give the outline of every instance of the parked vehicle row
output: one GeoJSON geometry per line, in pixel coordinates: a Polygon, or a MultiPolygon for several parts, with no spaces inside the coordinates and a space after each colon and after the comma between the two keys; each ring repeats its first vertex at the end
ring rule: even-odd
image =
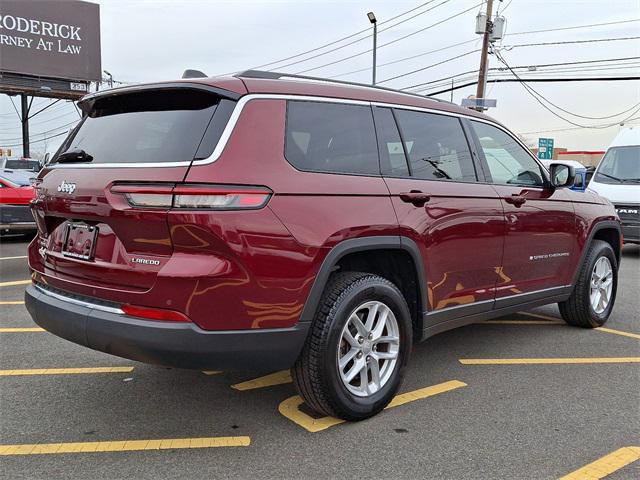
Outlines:
{"type": "Polygon", "coordinates": [[[34,197],[35,191],[31,184],[35,177],[35,173],[23,170],[6,169],[0,169],[0,233],[32,231],[35,230],[35,222],[30,209],[30,202],[34,197]]]}

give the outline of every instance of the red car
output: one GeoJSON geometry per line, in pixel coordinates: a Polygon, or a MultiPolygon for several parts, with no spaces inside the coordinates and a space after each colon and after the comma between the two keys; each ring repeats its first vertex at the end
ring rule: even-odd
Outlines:
{"type": "Polygon", "coordinates": [[[30,203],[35,195],[35,191],[30,182],[30,176],[36,177],[36,173],[17,170],[7,169],[0,169],[0,234],[2,233],[35,230],[36,226],[30,208],[30,203]]]}
{"type": "Polygon", "coordinates": [[[558,301],[563,318],[571,325],[590,328],[604,324],[614,305],[622,239],[619,220],[611,204],[597,195],[570,191],[574,173],[568,165],[554,165],[548,173],[512,132],[485,115],[445,102],[387,89],[251,71],[228,78],[203,78],[127,87],[89,95],[79,102],[85,116],[40,174],[33,209],[40,232],[28,249],[33,282],[26,292],[26,306],[36,322],[52,333],[93,349],[144,362],[190,368],[291,369],[295,385],[309,407],[322,414],[356,421],[373,415],[385,407],[397,391],[414,343],[451,328],[558,301]]]}

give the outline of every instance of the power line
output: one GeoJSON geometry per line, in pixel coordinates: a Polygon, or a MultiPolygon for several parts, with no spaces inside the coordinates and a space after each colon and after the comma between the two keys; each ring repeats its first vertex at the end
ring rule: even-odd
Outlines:
{"type": "MultiPolygon", "coordinates": [[[[252,67],[254,69],[259,69],[272,66],[296,58],[309,54],[340,43],[344,41],[370,31],[370,27],[359,31],[336,40],[312,49],[278,60],[252,67]]],[[[379,23],[379,25],[383,25],[403,16],[413,12],[436,1],[437,0],[430,0],[386,20],[379,23]]],[[[373,35],[370,34],[362,38],[339,48],[342,48],[366,39],[373,35]]],[[[235,73],[235,71],[221,74],[215,76],[222,76],[235,73]]],[[[331,52],[326,52],[319,55],[323,55],[331,52]]],[[[284,68],[287,66],[280,66],[279,68],[284,68]]],[[[309,57],[313,59],[317,57],[309,57]]],[[[306,59],[299,62],[309,60],[306,59]]],[[[426,13],[426,11],[421,13],[426,13]]]]}
{"type": "MultiPolygon", "coordinates": [[[[633,57],[624,57],[609,59],[603,59],[569,62],[565,62],[542,64],[537,64],[516,66],[512,67],[514,70],[519,69],[534,69],[550,67],[589,64],[611,62],[617,62],[640,59],[640,55],[633,57]]],[[[426,90],[433,87],[429,87],[422,89],[417,88],[423,86],[436,84],[454,79],[466,75],[477,73],[478,69],[475,69],[430,81],[406,87],[401,90],[416,89],[416,91],[426,90]]],[[[503,67],[495,67],[488,70],[493,71],[502,71],[507,70],[503,67]]],[[[555,70],[544,70],[546,71],[534,72],[528,72],[528,74],[543,73],[554,71],[555,70]]],[[[610,65],[606,64],[601,67],[597,66],[599,70],[610,65]]],[[[624,63],[620,65],[629,65],[624,63]]]]}
{"type": "MultiPolygon", "coordinates": [[[[568,114],[579,118],[593,120],[603,120],[612,118],[620,116],[632,110],[636,109],[636,107],[640,107],[640,102],[636,103],[635,105],[630,108],[618,113],[610,115],[604,116],[588,116],[574,113],[559,106],[546,98],[532,87],[528,86],[528,88],[545,101],[549,104],[561,111],[568,114]]],[[[498,58],[509,70],[515,77],[519,79],[518,75],[515,72],[512,67],[510,67],[504,58],[498,53],[496,53],[498,58]]]]}
{"type": "MultiPolygon", "coordinates": [[[[519,83],[523,82],[538,83],[550,83],[573,82],[602,81],[627,81],[640,80],[640,76],[626,76],[604,77],[600,76],[596,77],[573,77],[569,78],[565,77],[557,78],[553,77],[549,78],[535,78],[531,79],[527,78],[518,80],[514,78],[509,78],[491,79],[486,83],[519,83]]],[[[476,80],[460,85],[429,93],[427,96],[429,97],[453,91],[472,86],[477,84],[477,78],[476,80]]]]}
{"type": "MultiPolygon", "coordinates": [[[[457,43],[444,47],[403,58],[399,59],[389,62],[377,65],[378,68],[394,64],[428,55],[429,54],[436,53],[459,46],[475,42],[478,40],[476,39],[469,40],[457,43]]],[[[340,74],[328,77],[326,78],[332,79],[336,78],[366,71],[368,71],[372,68],[370,67],[360,69],[340,74]]]]}
{"type": "MultiPolygon", "coordinates": [[[[617,24],[621,24],[640,21],[640,19],[632,19],[627,20],[581,25],[566,27],[553,28],[510,33],[509,35],[512,36],[541,33],[588,28],[601,26],[605,26],[617,24]]],[[[440,48],[402,58],[378,65],[378,68],[399,63],[405,61],[410,60],[449,49],[454,47],[477,42],[478,38],[475,38],[440,48]]],[[[370,67],[366,67],[332,76],[327,78],[337,78],[370,70],[370,67]]]]}
{"type": "MultiPolygon", "coordinates": [[[[484,3],[484,0],[472,7],[457,13],[437,22],[427,26],[408,34],[378,46],[379,49],[398,42],[417,34],[437,26],[473,10],[484,3]]],[[[346,57],[319,66],[296,72],[294,74],[302,74],[306,73],[349,60],[372,52],[372,48],[346,57]]]]}
{"type": "Polygon", "coordinates": [[[633,40],[640,39],[640,36],[633,36],[629,37],[618,37],[598,39],[577,40],[567,41],[544,42],[534,43],[520,44],[505,46],[500,47],[500,50],[506,50],[508,51],[514,48],[536,46],[564,45],[565,44],[576,44],[595,43],[599,42],[622,41],[633,40]]]}
{"type": "Polygon", "coordinates": [[[396,76],[385,79],[378,82],[379,84],[383,83],[400,78],[411,75],[415,73],[423,71],[458,59],[478,52],[481,50],[477,49],[475,50],[469,51],[442,61],[419,68],[396,76]]]}
{"type": "MultiPolygon", "coordinates": [[[[77,120],[64,125],[63,125],[41,132],[36,133],[31,136],[34,136],[47,135],[48,133],[58,131],[58,130],[67,128],[78,123],[78,121],[77,120]]],[[[6,138],[0,141],[0,142],[21,140],[23,138],[21,137],[15,137],[13,138],[6,138]]]]}
{"type": "MultiPolygon", "coordinates": [[[[539,46],[564,45],[565,44],[580,44],[602,42],[616,41],[640,39],[640,35],[636,37],[621,37],[598,39],[577,40],[571,41],[547,42],[520,44],[512,45],[507,48],[503,47],[503,49],[510,50],[514,48],[524,47],[539,46]]],[[[434,64],[403,74],[399,75],[378,83],[382,83],[388,80],[400,78],[411,74],[421,70],[427,69],[438,64],[434,64]]],[[[404,90],[421,86],[429,82],[424,82],[426,83],[417,84],[402,88],[404,90]]],[[[493,51],[496,55],[499,55],[497,49],[493,51]]],[[[473,52],[468,52],[460,56],[463,56],[473,52]]],[[[452,59],[460,58],[458,57],[453,57],[452,59]]]]}
{"type": "MultiPolygon", "coordinates": [[[[511,4],[513,0],[509,0],[507,3],[507,5],[502,9],[502,13],[504,13],[511,4]]],[[[501,10],[500,9],[501,4],[502,6],[502,1],[504,0],[500,0],[500,2],[498,5],[497,11],[496,12],[496,16],[498,16],[501,10]]]]}
{"type": "Polygon", "coordinates": [[[508,35],[511,36],[540,33],[545,33],[558,31],[562,31],[585,28],[590,28],[594,27],[614,25],[635,22],[639,22],[640,18],[635,19],[631,19],[616,21],[599,23],[576,26],[564,27],[559,27],[547,29],[535,30],[520,32],[509,33],[508,35]]]}
{"type": "MultiPolygon", "coordinates": [[[[597,128],[595,127],[589,127],[576,123],[569,119],[568,119],[554,111],[541,100],[543,100],[558,108],[558,107],[536,91],[531,87],[516,74],[499,52],[495,52],[497,58],[510,70],[513,75],[525,89],[538,103],[555,116],[565,121],[566,122],[578,127],[589,128],[597,128]]],[[[628,118],[632,117],[640,111],[640,103],[634,106],[635,110],[630,114],[628,118]]],[[[559,109],[574,116],[585,118],[597,119],[600,117],[588,117],[574,114],[564,109],[559,109]]],[[[620,123],[620,120],[611,124],[612,125],[620,123]]],[[[627,113],[629,110],[617,114],[627,113]]],[[[602,119],[607,118],[612,118],[610,117],[602,117],[602,119]]],[[[597,127],[601,129],[605,127],[597,127]]]]}
{"type": "MultiPolygon", "coordinates": [[[[277,68],[286,68],[292,65],[302,63],[316,58],[335,51],[339,49],[353,44],[366,39],[370,37],[370,36],[364,38],[357,41],[352,42],[341,47],[336,48],[323,53],[316,56],[305,59],[295,62],[290,63],[277,68]]],[[[421,14],[429,12],[442,5],[449,2],[451,0],[446,0],[420,13],[421,14]]],[[[389,29],[414,18],[415,16],[400,22],[394,25],[381,30],[380,29],[380,33],[389,29]]],[[[367,51],[359,53],[355,55],[350,57],[346,57],[345,59],[352,58],[365,54],[372,51],[372,49],[368,49],[367,51]]],[[[320,66],[295,73],[304,73],[318,69],[324,66],[320,66]]],[[[383,44],[377,47],[381,48],[387,44],[383,44]]]]}
{"type": "MultiPolygon", "coordinates": [[[[34,144],[44,142],[63,135],[65,135],[68,133],[65,131],[54,135],[48,136],[44,138],[30,141],[30,144],[34,144]]],[[[16,144],[2,145],[5,147],[18,147],[22,146],[22,143],[18,143],[16,144]]]]}
{"type": "MultiPolygon", "coordinates": [[[[562,81],[566,80],[573,81],[580,81],[583,79],[593,79],[593,74],[597,74],[602,70],[591,70],[581,71],[566,70],[550,70],[542,72],[527,72],[527,81],[562,81]],[[557,73],[551,78],[540,78],[542,79],[530,78],[532,75],[548,75],[551,73],[557,73]],[[563,76],[564,73],[571,76],[563,76]],[[584,73],[584,75],[579,74],[584,73]]],[[[436,84],[411,91],[411,93],[423,93],[427,95],[432,95],[470,86],[476,85],[477,80],[475,75],[469,75],[453,81],[443,81],[436,84]],[[440,92],[428,92],[436,89],[451,86],[453,82],[454,89],[448,88],[440,92]]],[[[601,74],[598,78],[604,80],[611,79],[615,80],[620,79],[620,74],[601,74]]],[[[509,78],[498,77],[499,74],[492,73],[489,78],[493,79],[495,83],[510,81],[509,78]]],[[[636,72],[640,64],[636,64],[627,68],[633,68],[636,72]]],[[[620,69],[623,67],[614,67],[620,69]]]]}
{"type": "MultiPolygon", "coordinates": [[[[599,125],[592,125],[585,127],[569,127],[553,129],[533,131],[527,132],[519,132],[520,135],[530,135],[542,133],[553,132],[567,131],[574,130],[580,130],[584,128],[599,128],[599,125]]],[[[630,118],[622,122],[624,123],[633,122],[631,121],[639,120],[640,116],[636,117],[630,118]]],[[[602,127],[603,128],[609,128],[615,126],[621,126],[620,122],[615,124],[602,127]]]]}

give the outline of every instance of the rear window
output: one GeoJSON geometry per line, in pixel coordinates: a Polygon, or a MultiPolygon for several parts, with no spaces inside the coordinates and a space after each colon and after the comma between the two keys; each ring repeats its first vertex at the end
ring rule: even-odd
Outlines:
{"type": "Polygon", "coordinates": [[[15,160],[8,159],[4,164],[4,168],[10,169],[36,171],[37,172],[40,168],[39,162],[36,160],[14,159],[15,160]]]}
{"type": "Polygon", "coordinates": [[[175,89],[137,92],[97,99],[90,112],[58,151],[58,155],[68,150],[81,149],[93,157],[92,164],[101,163],[149,163],[189,161],[194,159],[212,118],[220,101],[219,97],[207,92],[189,89],[175,89]]]}
{"type": "Polygon", "coordinates": [[[370,175],[379,175],[378,152],[371,108],[367,106],[322,102],[288,101],[285,152],[286,159],[298,170],[334,173],[346,173],[370,175]]]}

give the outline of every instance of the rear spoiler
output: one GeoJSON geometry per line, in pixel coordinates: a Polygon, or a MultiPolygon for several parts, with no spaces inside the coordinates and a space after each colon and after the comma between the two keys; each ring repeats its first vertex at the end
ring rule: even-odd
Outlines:
{"type": "Polygon", "coordinates": [[[145,84],[121,87],[107,90],[86,95],[79,100],[77,104],[84,114],[88,114],[92,109],[96,101],[99,99],[139,92],[151,90],[164,90],[187,89],[192,89],[204,91],[214,94],[220,97],[236,101],[243,95],[228,90],[201,83],[180,81],[182,82],[168,82],[145,84]]]}

